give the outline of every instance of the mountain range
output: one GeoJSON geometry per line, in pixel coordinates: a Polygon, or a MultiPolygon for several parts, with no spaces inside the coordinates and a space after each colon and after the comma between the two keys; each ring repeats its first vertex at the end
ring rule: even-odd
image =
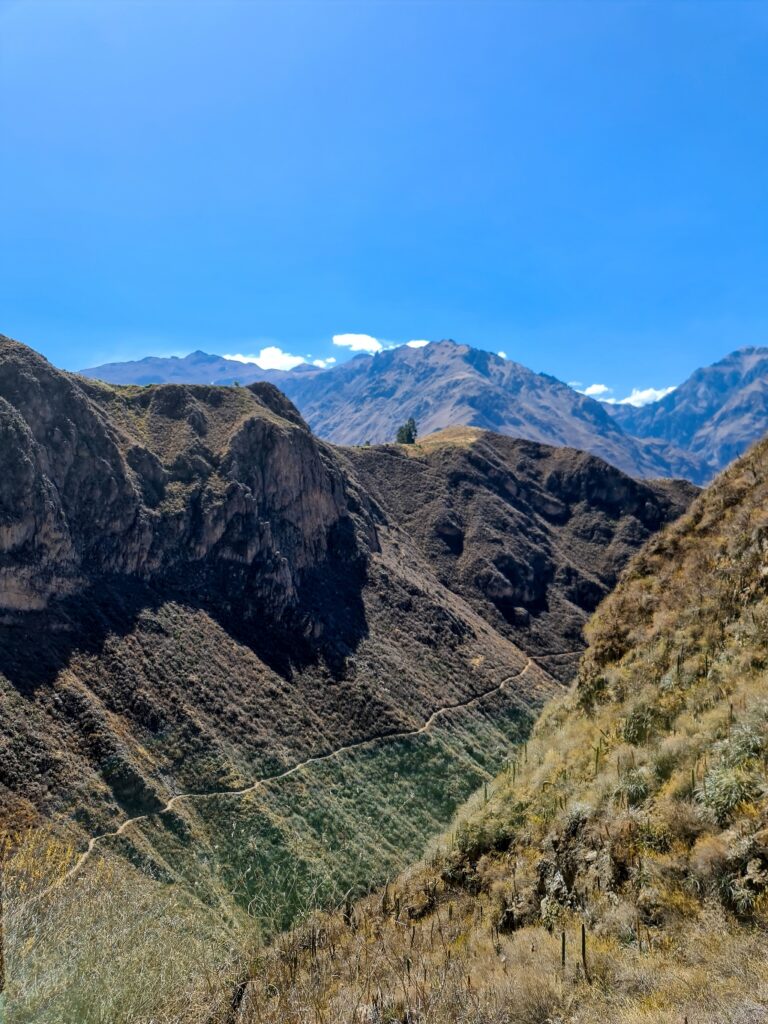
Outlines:
{"type": "MultiPolygon", "coordinates": [[[[52,809],[78,793],[80,819],[96,826],[127,810],[152,807],[173,775],[180,787],[245,778],[284,758],[369,732],[395,730],[444,702],[472,695],[531,656],[579,651],[583,624],[637,546],[686,507],[697,490],[684,482],[643,484],[587,454],[471,430],[436,434],[425,447],[337,448],[315,438],[290,402],[272,385],[260,382],[241,388],[181,385],[123,389],[58,371],[30,349],[4,338],[0,342],[0,543],[0,674],[6,716],[18,708],[18,732],[0,760],[0,791],[52,809]],[[168,663],[158,654],[169,642],[175,652],[168,663]],[[49,752],[66,720],[58,755],[49,752]],[[72,736],[87,722],[87,733],[72,747],[72,736]],[[101,791],[106,769],[111,793],[101,791]]],[[[566,674],[541,670],[521,685],[533,704],[566,674]]]]}
{"type": "MultiPolygon", "coordinates": [[[[591,454],[465,426],[438,429],[414,445],[334,445],[314,435],[296,408],[273,384],[116,386],[58,370],[19,343],[0,338],[0,791],[6,1019],[264,1024],[433,1020],[441,1024],[523,1021],[756,1023],[765,1019],[768,906],[766,486],[768,440],[758,444],[703,492],[685,481],[639,481],[591,454]]],[[[706,410],[752,359],[759,393],[760,355],[741,353],[720,382],[706,377],[679,400],[692,440],[708,427],[706,410]]]]}
{"type": "MultiPolygon", "coordinates": [[[[291,402],[269,382],[228,388],[205,385],[116,386],[58,370],[29,348],[2,337],[0,356],[0,847],[14,850],[3,866],[5,948],[14,1020],[180,1020],[162,1001],[176,999],[192,978],[209,985],[200,956],[228,964],[257,924],[265,935],[285,928],[315,903],[335,903],[351,890],[400,871],[448,823],[458,806],[500,768],[511,746],[525,738],[541,705],[574,677],[585,621],[643,542],[686,509],[697,489],[686,482],[641,482],[590,454],[468,428],[437,432],[419,446],[338,447],[315,437],[291,402]]],[[[231,1019],[197,1011],[189,1020],[231,1019]]]]}
{"type": "Polygon", "coordinates": [[[511,752],[508,766],[466,805],[429,855],[383,887],[334,912],[317,916],[273,945],[267,957],[254,957],[237,988],[241,1024],[370,1020],[481,1024],[512,1022],[572,1024],[763,1024],[768,1018],[768,708],[768,591],[765,574],[768,491],[768,442],[761,443],[716,479],[683,516],[650,539],[590,621],[576,687],[545,707],[527,743],[511,752]],[[319,950],[311,947],[311,933],[327,937],[319,950]]]}
{"type": "Polygon", "coordinates": [[[390,441],[404,418],[414,416],[422,436],[450,426],[465,425],[554,445],[565,445],[589,451],[638,478],[681,476],[702,485],[768,430],[768,348],[743,348],[710,367],[700,369],[665,398],[640,408],[596,401],[549,375],[536,373],[513,361],[447,339],[417,348],[403,346],[371,356],[363,354],[325,370],[305,364],[290,371],[262,370],[255,365],[197,352],[183,358],[148,358],[134,362],[107,364],[82,371],[85,375],[120,384],[188,383],[227,384],[264,380],[275,384],[293,401],[313,430],[321,437],[339,444],[358,445],[390,441]]]}

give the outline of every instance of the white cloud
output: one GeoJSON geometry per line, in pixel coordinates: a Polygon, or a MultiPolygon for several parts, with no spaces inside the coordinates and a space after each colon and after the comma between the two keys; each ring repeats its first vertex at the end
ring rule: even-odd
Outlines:
{"type": "Polygon", "coordinates": [[[499,357],[503,359],[507,359],[507,353],[504,351],[500,351],[497,353],[499,357]]]}
{"type": "Polygon", "coordinates": [[[249,364],[254,364],[263,369],[289,370],[305,362],[305,357],[289,354],[276,346],[268,346],[261,349],[257,355],[252,355],[238,353],[234,354],[225,354],[223,358],[249,364]]]}
{"type": "Polygon", "coordinates": [[[617,401],[616,404],[628,404],[639,407],[658,401],[675,390],[675,385],[662,388],[654,388],[650,387],[645,389],[633,388],[631,394],[625,398],[617,401]]]}
{"type": "Polygon", "coordinates": [[[258,364],[260,356],[254,355],[250,355],[231,353],[233,354],[223,354],[222,358],[239,362],[253,364],[258,364]]]}
{"type": "Polygon", "coordinates": [[[382,351],[383,347],[382,343],[378,339],[366,334],[361,334],[347,333],[334,335],[332,340],[334,345],[348,348],[354,352],[365,352],[372,354],[382,351]]]}
{"type": "Polygon", "coordinates": [[[316,359],[312,360],[312,365],[319,368],[326,368],[337,362],[336,357],[330,357],[323,359],[316,359]]]}
{"type": "Polygon", "coordinates": [[[613,389],[603,384],[596,383],[590,385],[583,389],[581,389],[581,393],[587,396],[599,399],[607,400],[606,397],[612,393],[613,389]]]}
{"type": "Polygon", "coordinates": [[[365,352],[373,354],[394,349],[403,345],[416,349],[423,348],[431,343],[426,339],[413,339],[406,342],[396,342],[378,339],[368,334],[347,333],[333,336],[333,344],[348,348],[353,352],[365,352]]]}
{"type": "Polygon", "coordinates": [[[620,399],[612,397],[614,389],[602,384],[597,383],[584,387],[579,381],[571,381],[568,386],[575,388],[580,393],[608,404],[626,404],[640,407],[658,401],[675,390],[674,386],[659,388],[633,388],[629,396],[620,399]]]}

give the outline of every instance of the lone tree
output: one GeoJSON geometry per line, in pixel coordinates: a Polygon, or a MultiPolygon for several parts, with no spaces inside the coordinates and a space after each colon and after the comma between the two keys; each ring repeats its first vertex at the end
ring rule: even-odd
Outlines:
{"type": "Polygon", "coordinates": [[[396,436],[396,442],[400,444],[414,444],[417,437],[417,425],[414,417],[410,417],[407,421],[398,428],[396,436]]]}

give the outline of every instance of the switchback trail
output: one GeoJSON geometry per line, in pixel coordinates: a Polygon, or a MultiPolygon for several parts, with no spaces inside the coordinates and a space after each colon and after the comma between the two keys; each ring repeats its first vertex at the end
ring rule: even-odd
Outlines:
{"type": "MultiPolygon", "coordinates": [[[[69,870],[38,896],[44,896],[74,877],[85,865],[99,843],[122,835],[133,825],[170,812],[182,801],[215,797],[240,797],[250,794],[259,788],[292,776],[310,765],[317,764],[349,752],[386,740],[404,739],[421,735],[427,732],[438,718],[449,712],[469,708],[495,693],[501,692],[512,682],[523,677],[537,662],[529,656],[522,669],[518,672],[506,677],[498,684],[466,700],[435,709],[420,728],[376,734],[325,753],[312,756],[279,773],[261,778],[241,789],[193,793],[183,793],[172,796],[160,810],[127,819],[115,830],[97,834],[89,840],[87,846],[69,870]]],[[[572,656],[583,653],[579,650],[545,655],[539,655],[539,659],[572,656]]],[[[528,711],[532,710],[518,694],[515,700],[528,711]]]]}

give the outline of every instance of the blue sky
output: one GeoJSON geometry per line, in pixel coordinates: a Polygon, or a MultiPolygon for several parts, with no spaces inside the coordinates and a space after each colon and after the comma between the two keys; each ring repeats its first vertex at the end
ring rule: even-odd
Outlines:
{"type": "Polygon", "coordinates": [[[768,343],[768,5],[760,3],[507,2],[273,2],[0,0],[0,137],[2,141],[0,330],[34,346],[59,365],[73,369],[113,359],[203,350],[254,355],[266,348],[313,359],[347,358],[351,348],[333,344],[333,336],[365,334],[383,343],[449,337],[498,352],[569,381],[605,384],[620,398],[633,388],[664,387],[741,345],[768,343]]]}

